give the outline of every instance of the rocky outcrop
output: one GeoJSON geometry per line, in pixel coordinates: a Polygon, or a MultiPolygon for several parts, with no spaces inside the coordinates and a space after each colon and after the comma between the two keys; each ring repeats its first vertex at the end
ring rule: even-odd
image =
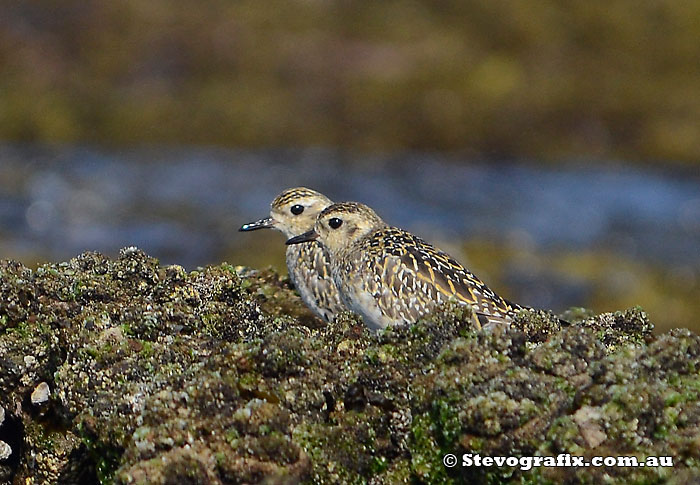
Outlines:
{"type": "Polygon", "coordinates": [[[469,308],[451,305],[420,323],[372,334],[350,313],[329,326],[312,317],[284,278],[269,270],[259,271],[224,264],[188,272],[177,266],[165,266],[132,247],[114,261],[94,252],[31,270],[13,261],[0,262],[0,411],[0,483],[149,483],[470,483],[477,480],[506,483],[552,481],[630,483],[700,479],[700,337],[682,328],[656,337],[644,311],[637,309],[595,316],[576,308],[561,317],[572,323],[562,328],[558,319],[544,312],[522,312],[514,326],[485,333],[471,329],[469,308]],[[648,466],[528,467],[525,460],[514,466],[462,466],[479,457],[575,456],[590,461],[597,456],[671,457],[674,467],[648,466]],[[445,466],[447,453],[457,456],[456,466],[445,466]]]}

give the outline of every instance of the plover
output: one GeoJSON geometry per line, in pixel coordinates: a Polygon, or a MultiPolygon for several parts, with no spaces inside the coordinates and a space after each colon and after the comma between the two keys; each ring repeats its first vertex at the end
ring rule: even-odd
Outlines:
{"type": "MultiPolygon", "coordinates": [[[[304,302],[316,315],[329,322],[339,313],[347,310],[342,303],[334,282],[330,274],[330,264],[327,252],[318,242],[311,241],[301,244],[286,247],[286,262],[290,278],[304,302]]],[[[312,229],[319,213],[333,202],[321,193],[304,187],[286,189],[271,202],[270,217],[243,225],[239,231],[249,231],[266,228],[274,228],[284,233],[288,239],[312,229]]]]}
{"type": "Polygon", "coordinates": [[[449,255],[407,231],[387,225],[371,208],[357,202],[343,202],[328,206],[320,213],[313,230],[287,240],[288,246],[318,240],[328,251],[332,276],[348,309],[362,316],[367,326],[377,329],[396,324],[413,323],[449,300],[471,305],[473,312],[473,321],[476,328],[496,324],[510,324],[521,307],[502,298],[489,288],[471,272],[449,255]]]}

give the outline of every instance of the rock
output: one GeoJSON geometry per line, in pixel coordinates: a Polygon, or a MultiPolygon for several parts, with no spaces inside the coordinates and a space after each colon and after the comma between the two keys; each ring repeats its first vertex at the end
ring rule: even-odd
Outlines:
{"type": "Polygon", "coordinates": [[[590,406],[584,406],[575,412],[573,416],[574,421],[579,425],[579,429],[583,438],[585,441],[588,448],[595,448],[605,441],[606,435],[603,429],[599,424],[599,421],[603,414],[597,409],[590,406]]]}
{"type": "Polygon", "coordinates": [[[50,390],[49,385],[45,382],[41,382],[34,390],[31,395],[31,400],[32,404],[37,405],[42,404],[49,400],[50,390]]]}
{"type": "Polygon", "coordinates": [[[12,453],[12,451],[9,445],[3,441],[0,441],[0,461],[7,460],[5,459],[9,458],[12,453]]]}
{"type": "Polygon", "coordinates": [[[700,396],[688,390],[700,389],[700,337],[682,329],[653,337],[647,315],[638,309],[582,318],[565,326],[546,312],[522,312],[513,328],[493,328],[489,333],[472,330],[470,309],[453,304],[410,327],[396,327],[374,334],[349,312],[327,326],[311,316],[286,279],[269,270],[260,271],[223,264],[188,272],[176,267],[165,267],[136,248],[129,248],[115,260],[87,252],[67,262],[43,265],[34,272],[16,263],[0,261],[0,401],[5,407],[19,405],[31,393],[33,403],[43,402],[41,413],[21,409],[6,419],[0,432],[17,453],[18,466],[7,471],[10,482],[21,483],[32,477],[38,483],[298,483],[516,483],[563,482],[658,483],[675,476],[700,480],[700,471],[693,465],[700,440],[700,396]],[[657,467],[587,468],[445,468],[441,458],[446,454],[478,453],[482,455],[555,456],[559,453],[677,457],[674,468],[657,467]],[[25,356],[35,357],[27,382],[25,356]]]}

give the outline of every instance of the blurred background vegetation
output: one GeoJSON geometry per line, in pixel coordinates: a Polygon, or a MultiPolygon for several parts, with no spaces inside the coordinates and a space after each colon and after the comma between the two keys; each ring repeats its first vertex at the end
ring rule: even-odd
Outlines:
{"type": "Polygon", "coordinates": [[[301,184],[374,205],[392,223],[410,228],[468,262],[477,274],[511,299],[561,310],[573,304],[605,311],[641,304],[662,330],[675,326],[700,327],[700,259],[688,245],[700,237],[700,2],[631,0],[566,2],[551,0],[476,1],[220,0],[52,0],[32,1],[0,1],[0,258],[13,257],[31,264],[68,258],[87,248],[115,255],[118,247],[136,244],[167,262],[193,266],[228,260],[235,264],[284,266],[281,236],[274,234],[237,235],[239,224],[265,215],[270,198],[287,186],[301,184]],[[603,175],[586,173],[588,165],[606,168],[635,176],[620,179],[620,194],[593,185],[603,175]],[[532,190],[547,194],[532,206],[531,225],[508,219],[532,190]],[[567,235],[596,222],[595,239],[567,235]],[[645,252],[641,239],[655,231],[655,251],[645,252]],[[678,194],[677,211],[663,200],[666,189],[678,194]],[[513,160],[533,170],[500,171],[513,160]],[[581,184],[590,184],[591,193],[567,198],[581,184]],[[499,185],[521,187],[522,193],[498,192],[499,185]],[[449,177],[450,165],[466,169],[449,177]],[[664,230],[672,243],[664,254],[664,230]],[[469,225],[475,214],[491,216],[469,225]],[[506,228],[489,223],[508,220],[506,228]]]}
{"type": "Polygon", "coordinates": [[[697,162],[700,156],[700,2],[631,0],[597,1],[517,0],[506,2],[459,0],[435,2],[409,1],[287,0],[283,1],[45,0],[40,2],[4,1],[0,7],[0,137],[9,140],[64,142],[209,144],[252,147],[321,145],[368,151],[420,149],[556,160],[571,156],[697,162]]]}

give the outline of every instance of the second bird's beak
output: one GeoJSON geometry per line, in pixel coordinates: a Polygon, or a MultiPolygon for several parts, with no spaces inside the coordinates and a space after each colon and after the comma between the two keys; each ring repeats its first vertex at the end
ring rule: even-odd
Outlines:
{"type": "Polygon", "coordinates": [[[251,231],[259,229],[272,228],[275,224],[274,218],[269,217],[254,222],[245,224],[240,227],[239,231],[251,231]]]}
{"type": "Polygon", "coordinates": [[[285,244],[288,245],[296,244],[306,242],[313,241],[317,239],[319,235],[314,229],[297,236],[291,238],[287,240],[285,244]]]}

